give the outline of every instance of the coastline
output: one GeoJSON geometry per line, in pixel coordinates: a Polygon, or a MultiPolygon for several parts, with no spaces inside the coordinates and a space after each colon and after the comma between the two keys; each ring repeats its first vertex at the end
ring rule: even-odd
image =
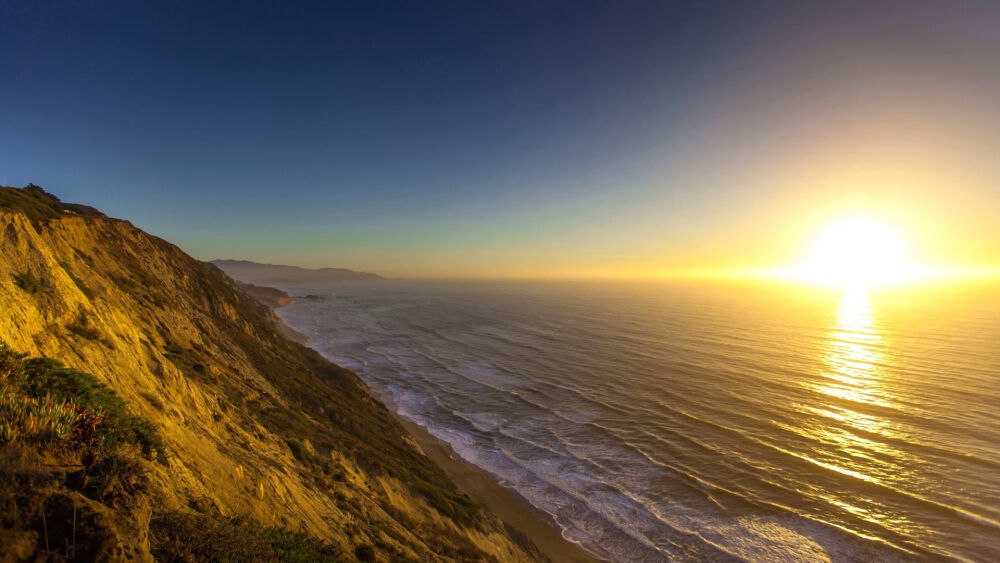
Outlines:
{"type": "MultiPolygon", "coordinates": [[[[415,423],[399,415],[392,404],[387,403],[366,385],[367,391],[374,397],[385,404],[388,410],[406,431],[420,451],[440,467],[457,488],[474,500],[486,506],[504,523],[530,539],[544,556],[553,562],[564,563],[594,563],[602,561],[579,545],[563,537],[559,527],[551,516],[536,508],[514,490],[501,485],[494,475],[460,458],[447,443],[440,440],[415,423]]],[[[307,346],[308,337],[288,326],[278,317],[281,329],[287,338],[307,346]]],[[[264,303],[273,310],[289,303],[278,304],[264,303]]]]}
{"type": "Polygon", "coordinates": [[[402,417],[390,408],[392,413],[414,440],[422,452],[440,467],[459,489],[494,512],[504,523],[520,532],[530,539],[542,554],[554,562],[579,563],[602,561],[577,544],[564,538],[558,526],[548,515],[532,506],[514,490],[502,486],[493,475],[457,456],[450,445],[438,439],[416,424],[402,417]]]}

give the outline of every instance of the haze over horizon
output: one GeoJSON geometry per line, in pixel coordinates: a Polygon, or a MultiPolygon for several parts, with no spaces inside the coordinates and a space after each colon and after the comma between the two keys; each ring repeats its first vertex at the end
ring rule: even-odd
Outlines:
{"type": "Polygon", "coordinates": [[[880,217],[898,230],[916,262],[996,268],[1000,260],[1000,117],[995,102],[1000,86],[1000,4],[984,2],[857,2],[803,6],[791,3],[669,5],[663,2],[314,4],[90,3],[68,6],[9,1],[0,6],[0,73],[7,87],[0,91],[0,185],[38,184],[67,201],[89,204],[164,238],[200,259],[229,258],[308,267],[342,267],[396,277],[649,277],[693,270],[773,267],[798,260],[821,226],[851,213],[880,217]]]}

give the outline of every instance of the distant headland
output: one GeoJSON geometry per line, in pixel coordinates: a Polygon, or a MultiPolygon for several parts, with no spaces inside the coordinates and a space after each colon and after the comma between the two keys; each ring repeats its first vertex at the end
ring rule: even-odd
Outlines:
{"type": "Polygon", "coordinates": [[[386,279],[376,273],[360,272],[342,268],[330,268],[308,269],[294,266],[265,264],[242,260],[235,260],[217,259],[210,262],[233,278],[246,283],[259,284],[298,282],[355,281],[378,281],[386,279]]]}

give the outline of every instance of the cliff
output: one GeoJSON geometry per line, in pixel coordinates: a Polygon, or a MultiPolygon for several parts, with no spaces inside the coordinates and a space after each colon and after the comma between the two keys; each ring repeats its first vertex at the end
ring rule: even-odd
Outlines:
{"type": "Polygon", "coordinates": [[[267,306],[272,309],[289,305],[292,301],[292,297],[286,292],[272,287],[262,286],[237,281],[238,286],[248,294],[267,306]]]}
{"type": "MultiPolygon", "coordinates": [[[[51,358],[93,377],[121,400],[124,420],[148,421],[164,447],[119,448],[112,453],[84,444],[76,425],[69,438],[50,438],[45,448],[24,440],[0,446],[3,478],[18,480],[21,518],[0,517],[0,557],[57,559],[97,553],[148,560],[154,557],[197,560],[240,548],[269,537],[269,549],[296,544],[322,547],[323,558],[351,560],[532,560],[540,557],[529,542],[508,531],[493,514],[456,490],[448,478],[415,447],[409,436],[352,372],[333,365],[311,350],[283,337],[280,321],[216,266],[195,260],[171,244],[87,207],[66,205],[40,190],[0,189],[0,341],[30,356],[51,358]],[[129,468],[127,486],[110,487],[109,466],[129,468]],[[76,522],[88,513],[90,529],[76,522]]],[[[92,416],[85,396],[72,404],[80,416],[92,416]]],[[[65,377],[56,365],[46,377],[65,377]]]]}

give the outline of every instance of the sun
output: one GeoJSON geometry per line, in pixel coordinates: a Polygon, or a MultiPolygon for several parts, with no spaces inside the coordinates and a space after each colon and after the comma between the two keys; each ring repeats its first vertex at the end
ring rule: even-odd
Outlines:
{"type": "Polygon", "coordinates": [[[871,217],[849,217],[837,221],[829,225],[816,236],[807,255],[801,264],[791,269],[793,277],[809,282],[848,289],[861,289],[906,281],[914,276],[915,268],[907,258],[903,241],[898,232],[885,222],[871,217]]]}

